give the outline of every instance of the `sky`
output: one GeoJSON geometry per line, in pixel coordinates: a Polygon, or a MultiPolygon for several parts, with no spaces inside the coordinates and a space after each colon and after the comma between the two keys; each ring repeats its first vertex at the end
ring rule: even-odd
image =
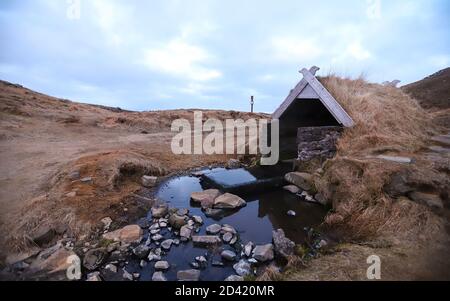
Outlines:
{"type": "Polygon", "coordinates": [[[223,109],[248,111],[250,95],[255,96],[255,111],[272,113],[301,78],[300,69],[315,65],[321,68],[317,75],[337,74],[348,77],[364,76],[368,81],[375,82],[398,79],[404,84],[419,80],[450,65],[450,0],[345,0],[339,1],[261,0],[0,0],[0,79],[20,84],[43,93],[80,102],[93,103],[140,111],[183,108],[223,109]]]}

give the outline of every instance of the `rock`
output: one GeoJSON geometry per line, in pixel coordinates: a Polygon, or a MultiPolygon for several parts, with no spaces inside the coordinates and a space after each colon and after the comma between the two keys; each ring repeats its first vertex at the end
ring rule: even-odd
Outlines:
{"type": "Polygon", "coordinates": [[[144,175],[141,179],[141,182],[144,187],[150,188],[154,187],[157,183],[158,178],[157,177],[144,175]]]}
{"type": "Polygon", "coordinates": [[[313,178],[311,174],[302,172],[292,172],[285,175],[285,180],[290,183],[304,190],[309,191],[313,190],[314,187],[313,182],[313,178]]]}
{"type": "Polygon", "coordinates": [[[140,278],[140,273],[134,273],[132,274],[134,279],[136,279],[140,278]]]}
{"type": "Polygon", "coordinates": [[[44,225],[40,227],[31,234],[30,236],[34,243],[38,245],[38,246],[42,246],[47,244],[51,242],[55,237],[57,233],[54,229],[49,226],[44,225]]]}
{"type": "Polygon", "coordinates": [[[57,277],[62,280],[67,280],[67,274],[68,269],[74,267],[74,265],[78,265],[79,269],[81,270],[81,261],[79,257],[72,251],[67,250],[60,246],[47,257],[39,255],[37,259],[31,263],[30,268],[31,270],[40,271],[45,271],[48,276],[53,276],[57,277]]]}
{"type": "Polygon", "coordinates": [[[150,251],[150,248],[148,246],[144,245],[140,245],[133,249],[133,254],[135,254],[139,259],[143,259],[147,257],[150,251]]]}
{"type": "Polygon", "coordinates": [[[145,217],[140,219],[139,219],[136,224],[140,226],[140,227],[144,229],[149,228],[150,224],[149,220],[145,217]]]}
{"type": "Polygon", "coordinates": [[[68,174],[68,178],[72,181],[79,180],[81,176],[80,173],[80,171],[72,171],[72,172],[68,174]]]}
{"type": "Polygon", "coordinates": [[[317,202],[320,203],[320,204],[325,206],[330,205],[330,203],[322,194],[318,193],[314,196],[314,197],[317,202]]]}
{"type": "Polygon", "coordinates": [[[322,240],[319,241],[316,246],[317,249],[321,249],[327,246],[328,245],[327,241],[326,241],[322,239],[322,240]]]}
{"type": "Polygon", "coordinates": [[[427,205],[427,206],[438,209],[443,209],[444,207],[442,200],[439,195],[435,194],[418,192],[419,191],[414,191],[409,194],[410,199],[416,202],[427,205]]]}
{"type": "Polygon", "coordinates": [[[83,259],[83,265],[87,270],[92,271],[96,269],[104,263],[107,258],[107,253],[105,249],[103,248],[99,248],[97,249],[93,249],[88,251],[85,255],[83,259]]]}
{"type": "Polygon", "coordinates": [[[235,245],[238,240],[238,237],[237,236],[233,236],[233,237],[229,243],[231,245],[235,245]]]}
{"type": "Polygon", "coordinates": [[[148,256],[149,257],[147,257],[150,262],[153,261],[157,261],[161,260],[161,255],[158,255],[151,251],[148,256]]]}
{"type": "Polygon", "coordinates": [[[214,204],[214,200],[221,194],[219,190],[215,189],[210,189],[203,191],[199,192],[195,192],[191,194],[191,200],[195,203],[199,203],[202,207],[203,208],[211,208],[214,204]]]}
{"type": "Polygon", "coordinates": [[[181,216],[185,216],[189,214],[189,210],[185,208],[180,208],[182,209],[178,209],[176,213],[177,215],[181,216]]]}
{"type": "Polygon", "coordinates": [[[108,270],[112,272],[113,273],[117,273],[118,271],[117,265],[116,267],[114,264],[108,264],[105,266],[105,270],[108,270]]]}
{"type": "Polygon", "coordinates": [[[104,227],[104,229],[109,229],[113,221],[112,220],[110,217],[106,217],[102,219],[101,218],[101,223],[103,223],[104,227]]]}
{"type": "Polygon", "coordinates": [[[197,262],[192,262],[191,261],[190,266],[195,269],[200,269],[200,264],[197,262]]]}
{"type": "Polygon", "coordinates": [[[233,194],[227,193],[226,193],[214,199],[214,208],[219,209],[231,209],[240,208],[246,206],[246,202],[241,198],[233,194]]]}
{"type": "Polygon", "coordinates": [[[218,224],[213,224],[211,225],[206,228],[206,232],[209,234],[213,234],[213,235],[217,234],[221,231],[222,227],[218,224]]]}
{"type": "Polygon", "coordinates": [[[230,250],[223,250],[221,254],[222,258],[223,258],[228,261],[235,261],[237,257],[236,253],[230,250]]]}
{"type": "Polygon", "coordinates": [[[296,187],[298,186],[292,185],[286,185],[288,186],[284,186],[283,189],[291,193],[296,194],[300,192],[300,188],[296,187]]]}
{"type": "Polygon", "coordinates": [[[236,275],[231,275],[227,277],[224,281],[233,282],[240,282],[244,281],[244,278],[240,276],[236,275]]]}
{"type": "Polygon", "coordinates": [[[252,251],[254,247],[255,246],[253,242],[248,242],[244,247],[244,254],[248,257],[250,257],[252,253],[252,251]]]}
{"type": "Polygon", "coordinates": [[[161,244],[161,247],[165,250],[170,250],[171,246],[172,246],[173,240],[171,239],[166,239],[168,240],[164,240],[161,244]]]}
{"type": "Polygon", "coordinates": [[[221,229],[222,232],[225,233],[229,232],[230,233],[234,235],[238,234],[237,233],[237,232],[234,227],[230,226],[231,225],[224,224],[221,229]]]}
{"type": "Polygon", "coordinates": [[[162,270],[168,270],[170,268],[170,264],[166,261],[157,261],[154,266],[155,270],[161,271],[162,270]]]}
{"type": "Polygon", "coordinates": [[[152,277],[152,281],[167,281],[167,279],[162,272],[158,271],[159,272],[155,272],[152,277]]]}
{"type": "Polygon", "coordinates": [[[85,183],[92,183],[93,179],[92,177],[86,177],[81,179],[80,178],[80,182],[85,183]]]}
{"type": "Polygon", "coordinates": [[[186,218],[186,216],[181,216],[177,214],[172,214],[169,218],[169,223],[173,228],[178,229],[179,229],[187,223],[186,218]]]}
{"type": "Polygon", "coordinates": [[[207,259],[203,256],[197,256],[195,259],[199,264],[203,266],[207,265],[207,259]]]}
{"type": "Polygon", "coordinates": [[[375,157],[375,158],[379,159],[396,163],[408,164],[412,163],[412,159],[407,157],[392,156],[380,155],[379,155],[375,157]]]}
{"type": "Polygon", "coordinates": [[[296,216],[296,212],[292,210],[289,210],[287,213],[288,217],[289,216],[295,217],[296,216]]]}
{"type": "Polygon", "coordinates": [[[159,241],[163,239],[164,237],[161,235],[159,234],[157,234],[153,236],[150,238],[154,241],[159,241]]]}
{"type": "Polygon", "coordinates": [[[281,229],[277,229],[279,230],[273,231],[273,240],[275,253],[280,255],[281,256],[286,258],[289,256],[294,254],[295,243],[286,237],[284,231],[281,229]]]}
{"type": "Polygon", "coordinates": [[[225,211],[221,209],[217,209],[207,208],[204,211],[205,215],[209,218],[215,219],[219,219],[223,217],[225,215],[225,211]]]}
{"type": "Polygon", "coordinates": [[[125,270],[123,270],[123,276],[122,274],[123,279],[131,281],[135,280],[134,279],[134,278],[132,274],[125,270]]]}
{"type": "Polygon", "coordinates": [[[147,262],[145,260],[141,260],[139,265],[140,265],[141,268],[143,268],[147,266],[147,262]]]}
{"type": "Polygon", "coordinates": [[[251,268],[250,264],[246,261],[244,260],[240,260],[239,262],[234,265],[233,264],[233,268],[238,275],[241,276],[246,276],[251,274],[251,268]]]}
{"type": "Polygon", "coordinates": [[[268,244],[264,245],[260,245],[255,247],[253,253],[253,257],[260,262],[266,262],[274,259],[274,249],[272,244],[268,244]]]}
{"type": "Polygon", "coordinates": [[[67,192],[66,197],[71,198],[73,198],[77,196],[77,192],[76,191],[72,191],[68,193],[67,192]]]}
{"type": "Polygon", "coordinates": [[[168,211],[168,206],[165,204],[158,204],[160,205],[153,206],[151,209],[151,213],[153,218],[161,218],[167,215],[169,210],[168,211]]]}
{"type": "Polygon", "coordinates": [[[178,239],[173,239],[173,243],[176,247],[177,246],[180,244],[180,240],[178,239]]]}
{"type": "Polygon", "coordinates": [[[103,281],[102,280],[100,276],[100,272],[94,272],[89,274],[88,273],[86,281],[95,282],[103,281]]]}
{"type": "Polygon", "coordinates": [[[138,225],[129,225],[121,229],[103,234],[103,238],[108,240],[119,241],[123,243],[133,243],[138,242],[142,239],[143,231],[138,225]]]}
{"type": "Polygon", "coordinates": [[[180,281],[198,281],[200,277],[200,272],[199,270],[191,269],[190,270],[186,270],[178,271],[177,274],[177,279],[180,281]]]}
{"type": "Polygon", "coordinates": [[[180,232],[180,236],[185,238],[189,240],[191,238],[192,234],[192,227],[191,227],[187,225],[183,225],[185,226],[181,227],[180,232]]]}
{"type": "Polygon", "coordinates": [[[225,243],[230,243],[233,238],[233,234],[229,232],[226,232],[223,236],[222,238],[225,243]]]}
{"type": "Polygon", "coordinates": [[[199,246],[203,246],[220,245],[222,242],[219,236],[203,235],[205,236],[194,236],[193,235],[192,240],[194,244],[199,246]]]}
{"type": "Polygon", "coordinates": [[[203,223],[203,219],[199,216],[193,216],[192,218],[195,223],[202,225],[203,223]]]}
{"type": "Polygon", "coordinates": [[[227,170],[228,169],[237,169],[241,167],[241,164],[239,160],[235,159],[229,159],[226,165],[227,170]]]}
{"type": "Polygon", "coordinates": [[[217,267],[223,267],[224,265],[224,263],[220,261],[216,260],[213,260],[211,264],[212,266],[217,267]]]}

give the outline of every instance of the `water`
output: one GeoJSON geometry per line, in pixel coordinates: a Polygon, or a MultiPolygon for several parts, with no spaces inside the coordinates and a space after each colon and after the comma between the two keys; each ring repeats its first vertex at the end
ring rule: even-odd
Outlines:
{"type": "MultiPolygon", "coordinates": [[[[168,180],[159,187],[156,196],[169,204],[170,207],[183,208],[188,208],[191,215],[197,215],[202,217],[204,224],[198,234],[206,234],[206,227],[215,223],[231,225],[236,229],[243,244],[251,241],[257,244],[263,244],[272,243],[272,230],[282,228],[290,239],[298,243],[303,243],[306,236],[305,227],[316,227],[322,222],[326,212],[324,208],[319,205],[301,201],[299,197],[280,189],[273,190],[272,187],[266,187],[266,190],[250,195],[240,196],[247,201],[247,206],[231,213],[218,221],[211,218],[206,217],[200,208],[191,203],[190,198],[191,192],[203,191],[202,180],[192,176],[180,176],[168,180]],[[294,210],[297,214],[294,218],[287,215],[288,210],[294,210]]],[[[208,250],[203,248],[194,247],[192,243],[188,242],[172,247],[168,254],[161,259],[171,263],[171,269],[164,274],[170,280],[176,280],[176,274],[177,270],[191,269],[190,264],[196,256],[207,255],[209,263],[208,268],[201,271],[201,280],[220,281],[235,273],[232,267],[233,263],[225,263],[225,267],[213,267],[210,263],[214,260],[220,260],[220,252],[224,249],[232,249],[227,245],[208,250]]],[[[226,178],[226,184],[235,185],[247,182],[253,176],[252,182],[257,178],[241,169],[237,170],[230,170],[216,169],[208,172],[218,179],[226,178]]],[[[154,263],[149,263],[144,269],[138,266],[139,261],[131,260],[127,268],[128,271],[137,272],[141,274],[140,280],[150,280],[154,271],[153,267],[154,263]]],[[[166,238],[173,238],[170,232],[166,231],[161,233],[166,238]]]]}

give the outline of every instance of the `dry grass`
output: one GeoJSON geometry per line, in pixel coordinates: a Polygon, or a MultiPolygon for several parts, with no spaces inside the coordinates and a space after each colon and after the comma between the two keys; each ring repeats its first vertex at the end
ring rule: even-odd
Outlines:
{"type": "MultiPolygon", "coordinates": [[[[354,240],[368,239],[386,231],[407,230],[404,234],[409,234],[415,229],[421,229],[429,223],[434,223],[435,219],[429,211],[409,202],[398,202],[385,195],[383,188],[391,175],[405,167],[396,164],[367,159],[368,155],[384,153],[412,156],[424,146],[429,135],[435,130],[426,113],[414,100],[405,94],[400,89],[367,83],[362,77],[355,80],[339,78],[335,76],[329,76],[320,80],[354,119],[356,125],[352,129],[347,129],[338,144],[338,156],[325,164],[325,175],[315,183],[319,191],[333,201],[333,213],[327,216],[325,225],[333,228],[340,227],[344,230],[347,239],[354,240]]],[[[434,226],[424,228],[434,230],[434,226]]]]}

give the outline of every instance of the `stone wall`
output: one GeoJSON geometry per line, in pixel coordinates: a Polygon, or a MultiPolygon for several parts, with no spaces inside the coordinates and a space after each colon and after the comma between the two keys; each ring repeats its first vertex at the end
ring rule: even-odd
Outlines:
{"type": "Polygon", "coordinates": [[[298,160],[305,162],[314,159],[328,159],[334,157],[336,150],[336,143],[342,132],[342,127],[334,126],[326,126],[324,127],[302,127],[298,128],[297,136],[298,154],[298,160]]]}

